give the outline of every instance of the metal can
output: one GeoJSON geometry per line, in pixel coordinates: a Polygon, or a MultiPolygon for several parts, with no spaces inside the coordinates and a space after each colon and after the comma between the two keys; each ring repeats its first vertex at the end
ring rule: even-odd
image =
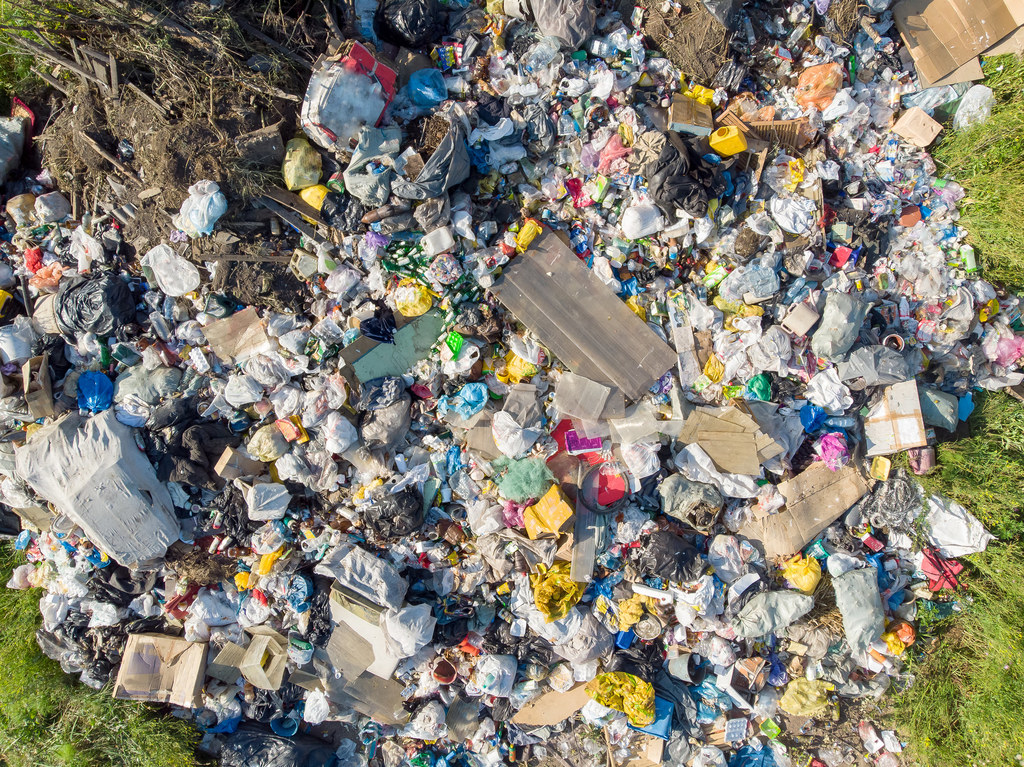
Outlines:
{"type": "Polygon", "coordinates": [[[632,627],[636,636],[643,641],[650,641],[661,635],[664,629],[662,622],[656,617],[652,615],[646,615],[632,627]]]}

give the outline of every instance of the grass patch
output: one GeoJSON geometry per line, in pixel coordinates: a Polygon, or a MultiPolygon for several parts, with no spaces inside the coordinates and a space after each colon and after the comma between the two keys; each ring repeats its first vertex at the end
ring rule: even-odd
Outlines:
{"type": "Polygon", "coordinates": [[[970,438],[938,445],[936,453],[936,471],[919,479],[928,492],[943,494],[964,505],[976,516],[1002,541],[1013,541],[1024,534],[1024,405],[1001,391],[976,395],[977,406],[969,421],[973,433],[970,438]]]}
{"type": "Polygon", "coordinates": [[[65,675],[59,665],[42,654],[33,636],[41,623],[38,605],[42,590],[15,591],[4,588],[13,568],[24,561],[7,546],[0,547],[0,723],[0,763],[9,767],[63,767],[192,767],[198,763],[195,752],[199,734],[190,724],[165,714],[154,707],[112,699],[109,689],[94,691],[65,675]]]}
{"type": "Polygon", "coordinates": [[[911,755],[921,767],[1005,767],[1018,764],[1017,755],[1024,755],[1024,724],[1020,721],[1024,705],[1024,550],[1018,545],[997,545],[985,553],[972,557],[965,572],[970,599],[963,614],[955,619],[951,628],[908,665],[916,679],[914,686],[895,698],[893,721],[911,746],[911,755]]]}
{"type": "Polygon", "coordinates": [[[966,190],[968,196],[961,204],[960,225],[967,229],[969,242],[975,247],[986,279],[1013,289],[1024,289],[1024,229],[1017,224],[1024,219],[1024,60],[1010,55],[986,59],[984,63],[985,84],[992,88],[997,102],[990,118],[983,124],[962,131],[948,132],[932,153],[943,174],[958,181],[966,190]]]}

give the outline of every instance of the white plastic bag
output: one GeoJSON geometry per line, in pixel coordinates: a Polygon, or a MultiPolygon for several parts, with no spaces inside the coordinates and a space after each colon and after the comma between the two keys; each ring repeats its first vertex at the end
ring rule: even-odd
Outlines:
{"type": "Polygon", "coordinates": [[[105,252],[100,242],[86,233],[80,225],[71,235],[70,253],[76,259],[79,272],[88,272],[93,262],[105,262],[105,252]]]}
{"type": "Polygon", "coordinates": [[[215,227],[216,223],[227,210],[227,201],[218,184],[210,180],[202,180],[188,188],[189,196],[182,204],[179,213],[172,221],[173,225],[193,238],[210,235],[215,227]]]}
{"type": "Polygon", "coordinates": [[[149,250],[141,261],[143,267],[148,269],[152,274],[158,288],[167,295],[175,297],[183,295],[197,289],[200,284],[200,276],[197,268],[191,263],[177,254],[171,247],[165,244],[160,244],[149,250]]]}
{"type": "Polygon", "coordinates": [[[512,655],[485,655],[478,660],[475,669],[475,681],[485,695],[492,695],[496,697],[508,697],[512,690],[518,666],[517,658],[512,655]]]}
{"type": "Polygon", "coordinates": [[[283,484],[270,482],[260,483],[249,486],[236,479],[235,484],[244,494],[248,510],[248,518],[253,521],[263,521],[278,520],[284,517],[291,499],[291,495],[283,484]]]}
{"type": "Polygon", "coordinates": [[[339,454],[343,453],[357,443],[359,439],[358,429],[338,411],[331,411],[327,416],[326,421],[321,430],[328,451],[333,454],[339,454]]]}
{"type": "Polygon", "coordinates": [[[977,84],[969,88],[962,98],[953,119],[953,129],[959,130],[982,124],[987,121],[995,104],[995,99],[992,89],[983,85],[977,84]]]}
{"type": "Polygon", "coordinates": [[[832,414],[841,413],[853,405],[853,399],[849,389],[840,381],[838,371],[834,368],[828,368],[812,377],[806,389],[806,396],[809,401],[832,414]]]}
{"type": "Polygon", "coordinates": [[[232,374],[224,388],[223,395],[226,401],[235,408],[242,408],[263,398],[263,387],[249,375],[243,374],[232,374]]]}
{"type": "Polygon", "coordinates": [[[660,210],[652,204],[630,206],[623,214],[620,225],[624,237],[631,240],[636,240],[656,233],[664,228],[665,222],[660,210]]]}
{"type": "Polygon", "coordinates": [[[0,328],[0,357],[4,364],[13,363],[20,364],[32,357],[32,347],[39,337],[30,318],[18,316],[10,325],[0,328]]]}
{"type": "Polygon", "coordinates": [[[385,633],[390,652],[398,658],[412,657],[421,649],[430,643],[437,621],[433,614],[429,604],[422,604],[384,612],[380,618],[380,626],[385,633]]]}
{"type": "Polygon", "coordinates": [[[521,427],[511,414],[504,411],[500,411],[494,415],[492,422],[492,435],[496,446],[502,453],[510,458],[517,459],[524,456],[540,436],[539,432],[521,427]]]}

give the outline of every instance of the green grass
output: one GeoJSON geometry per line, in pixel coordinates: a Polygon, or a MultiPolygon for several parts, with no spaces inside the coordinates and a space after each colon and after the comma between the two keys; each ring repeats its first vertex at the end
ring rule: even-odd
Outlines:
{"type": "MultiPolygon", "coordinates": [[[[1024,470],[1024,404],[1003,393],[984,393],[977,397],[977,407],[970,420],[971,438],[938,445],[936,471],[920,480],[927,491],[943,493],[966,506],[999,538],[985,553],[964,558],[965,569],[960,577],[967,590],[956,597],[963,611],[935,626],[926,618],[917,622],[922,639],[912,650],[909,668],[916,682],[896,698],[890,723],[909,743],[910,763],[925,767],[1019,767],[1024,751],[1024,470]]],[[[961,222],[982,263],[984,278],[1015,291],[1024,288],[1024,180],[1024,60],[1009,55],[984,61],[985,84],[992,88],[998,103],[986,123],[963,131],[947,131],[933,153],[942,174],[959,182],[968,194],[961,206],[961,222]]]]}
{"type": "Polygon", "coordinates": [[[999,56],[984,61],[985,84],[993,89],[997,102],[992,114],[985,123],[963,131],[947,132],[932,153],[942,173],[963,184],[968,196],[962,203],[960,225],[967,229],[969,242],[975,247],[986,279],[1013,289],[1024,288],[1024,229],[1017,224],[1024,219],[1024,61],[1014,56],[999,56]]]}
{"type": "Polygon", "coordinates": [[[1020,719],[1024,706],[1024,549],[1017,545],[993,545],[986,553],[972,557],[961,577],[969,584],[964,613],[953,619],[951,627],[936,639],[929,655],[922,654],[908,666],[917,679],[907,692],[896,697],[892,723],[910,743],[910,754],[921,767],[999,767],[1017,765],[1017,754],[1024,755],[1024,725],[1020,719]]]}
{"type": "Polygon", "coordinates": [[[16,591],[3,588],[13,568],[24,560],[6,547],[0,548],[0,764],[16,767],[192,767],[198,763],[195,754],[198,732],[187,722],[171,717],[154,707],[112,699],[109,688],[95,692],[65,675],[58,664],[44,656],[33,637],[41,622],[38,605],[42,590],[16,591]]]}

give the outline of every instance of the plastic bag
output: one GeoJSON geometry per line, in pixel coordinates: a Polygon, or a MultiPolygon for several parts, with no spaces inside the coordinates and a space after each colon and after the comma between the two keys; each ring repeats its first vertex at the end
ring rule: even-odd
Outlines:
{"type": "Polygon", "coordinates": [[[596,12],[593,3],[588,0],[529,0],[529,5],[541,36],[552,36],[559,39],[568,48],[577,49],[593,34],[596,22],[596,12]]]}
{"type": "Polygon", "coordinates": [[[263,522],[282,519],[285,515],[292,496],[283,484],[272,482],[261,482],[248,486],[240,480],[235,480],[236,486],[243,490],[250,520],[263,522]]]}
{"type": "Polygon", "coordinates": [[[419,529],[424,520],[423,497],[415,487],[409,486],[396,493],[388,493],[378,498],[363,511],[363,520],[365,525],[378,536],[387,539],[395,539],[410,535],[419,529]]]}
{"type": "Polygon", "coordinates": [[[828,292],[825,307],[819,326],[812,336],[812,349],[816,355],[831,360],[842,356],[853,346],[859,334],[861,326],[870,308],[870,304],[859,296],[845,293],[828,292]]]}
{"type": "Polygon", "coordinates": [[[665,221],[657,206],[647,204],[630,206],[622,215],[621,228],[624,237],[631,240],[636,240],[654,234],[664,228],[665,221]]]}
{"type": "Polygon", "coordinates": [[[322,175],[322,159],[320,155],[305,138],[292,138],[286,145],[286,153],[282,168],[282,173],[286,187],[290,191],[297,191],[318,184],[322,175]]]}
{"type": "Polygon", "coordinates": [[[497,697],[508,697],[512,691],[518,667],[518,661],[514,655],[490,654],[481,657],[474,668],[474,678],[476,683],[483,691],[485,695],[493,695],[497,697]]]}
{"type": "Polygon", "coordinates": [[[26,317],[16,317],[12,323],[0,328],[0,357],[4,364],[14,363],[21,364],[33,356],[33,346],[40,337],[34,326],[32,320],[26,317]]]}
{"type": "Polygon", "coordinates": [[[801,677],[791,680],[779,702],[779,707],[788,714],[801,717],[814,718],[826,713],[829,707],[828,693],[834,689],[834,685],[819,679],[814,681],[801,677]]]}
{"type": "Polygon", "coordinates": [[[37,197],[34,206],[34,214],[41,224],[59,222],[71,214],[72,207],[69,201],[59,192],[51,192],[37,197]]]}
{"type": "Polygon", "coordinates": [[[531,573],[530,579],[534,592],[535,607],[544,614],[547,622],[554,622],[566,617],[573,606],[582,598],[586,585],[572,581],[569,576],[570,562],[559,561],[548,568],[538,566],[537,572],[531,573]]]}
{"type": "Polygon", "coordinates": [[[798,105],[805,110],[813,106],[820,111],[826,109],[832,102],[836,95],[843,85],[843,68],[839,63],[832,62],[809,67],[802,72],[798,79],[795,98],[798,105]]]}
{"type": "Polygon", "coordinates": [[[384,0],[379,4],[374,20],[374,30],[381,39],[396,45],[415,49],[424,47],[426,44],[440,39],[443,33],[442,12],[437,0],[384,0]]]}
{"type": "Polygon", "coordinates": [[[636,727],[644,727],[653,723],[655,716],[655,695],[653,686],[648,682],[632,674],[621,672],[609,672],[598,675],[585,686],[585,693],[598,703],[626,714],[630,724],[636,727]]]}
{"type": "Polygon", "coordinates": [[[279,429],[273,422],[258,429],[252,436],[246,446],[248,453],[258,460],[267,463],[271,463],[289,451],[289,444],[279,429]]]}
{"type": "Polygon", "coordinates": [[[433,614],[429,604],[404,607],[399,610],[387,610],[381,614],[380,624],[385,633],[390,652],[396,657],[403,658],[413,656],[431,641],[437,621],[433,614]]]}
{"type": "Polygon", "coordinates": [[[821,578],[821,564],[815,557],[808,557],[798,554],[786,562],[782,569],[782,575],[790,586],[808,595],[813,594],[821,578]]]}
{"type": "Polygon", "coordinates": [[[394,294],[395,307],[403,316],[411,318],[421,316],[431,309],[433,304],[433,297],[428,288],[421,283],[411,279],[404,279],[397,287],[394,294]]]}
{"type": "Polygon", "coordinates": [[[425,68],[412,73],[409,78],[408,88],[410,98],[415,105],[424,108],[429,108],[437,106],[447,98],[448,93],[443,74],[438,69],[430,68],[425,68]]]}
{"type": "Polygon", "coordinates": [[[399,197],[415,200],[424,200],[440,196],[448,189],[465,181],[470,173],[471,165],[465,138],[466,132],[463,122],[448,111],[435,116],[447,116],[449,123],[448,131],[414,180],[397,177],[391,182],[392,192],[399,197]]]}
{"type": "Polygon", "coordinates": [[[748,600],[731,624],[737,636],[748,638],[758,638],[777,632],[795,622],[814,607],[814,598],[792,591],[767,591],[756,594],[748,600]]]}
{"type": "Polygon", "coordinates": [[[338,411],[332,410],[327,416],[326,420],[321,430],[328,451],[333,454],[342,454],[358,442],[359,438],[358,431],[354,425],[338,411]]]}
{"type": "Polygon", "coordinates": [[[152,275],[152,280],[160,290],[169,296],[178,297],[195,290],[199,287],[201,281],[198,269],[190,262],[178,255],[169,245],[161,244],[149,250],[141,261],[143,268],[147,275],[152,275]]]}
{"type": "Polygon", "coordinates": [[[847,641],[856,659],[867,652],[871,644],[880,638],[884,630],[884,612],[879,592],[877,572],[874,567],[853,570],[833,579],[836,603],[843,619],[843,625],[847,641]]]}
{"type": "Polygon", "coordinates": [[[71,337],[90,332],[102,337],[107,337],[123,326],[135,321],[135,302],[128,284],[119,277],[111,273],[106,273],[94,278],[78,278],[61,282],[53,303],[54,319],[61,332],[71,337]]]}
{"type": "Polygon", "coordinates": [[[494,414],[491,425],[492,436],[496,446],[503,454],[512,459],[523,458],[540,436],[540,432],[532,429],[524,429],[509,412],[501,411],[494,414]]]}
{"type": "Polygon", "coordinates": [[[182,203],[179,213],[172,221],[173,225],[193,238],[210,235],[218,221],[227,210],[227,201],[218,184],[210,180],[201,180],[188,188],[189,197],[182,203]]]}
{"type": "Polygon", "coordinates": [[[95,413],[108,409],[113,404],[114,386],[109,377],[101,372],[87,371],[80,376],[77,383],[77,400],[79,408],[95,413]]]}
{"type": "Polygon", "coordinates": [[[106,256],[102,244],[96,239],[86,233],[83,227],[79,226],[72,232],[70,250],[71,255],[76,259],[79,272],[88,272],[94,262],[105,262],[106,256]]]}
{"type": "Polygon", "coordinates": [[[962,130],[976,125],[980,125],[987,121],[996,103],[992,89],[985,85],[975,84],[969,88],[962,98],[953,119],[953,130],[962,130]]]}
{"type": "Polygon", "coordinates": [[[700,532],[710,532],[718,518],[725,500],[716,487],[706,483],[692,481],[680,474],[673,474],[664,480],[658,488],[663,513],[687,523],[700,532]]]}

